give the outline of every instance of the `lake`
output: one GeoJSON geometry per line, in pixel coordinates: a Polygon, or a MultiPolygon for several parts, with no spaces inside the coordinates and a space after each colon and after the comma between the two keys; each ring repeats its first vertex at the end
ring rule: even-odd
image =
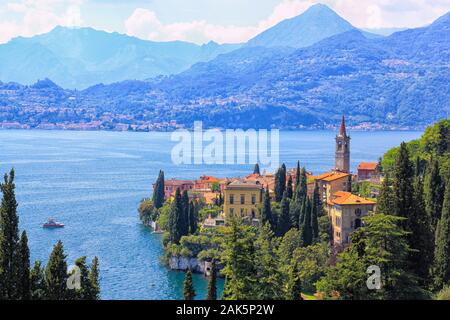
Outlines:
{"type": "MultiPolygon", "coordinates": [[[[225,177],[242,176],[252,173],[253,165],[187,165],[175,166],[171,160],[171,148],[175,143],[170,141],[170,133],[97,132],[18,130],[0,130],[0,172],[6,172],[13,166],[16,171],[16,187],[20,225],[28,234],[32,261],[38,259],[46,262],[54,244],[59,240],[63,241],[70,265],[77,257],[85,255],[90,261],[95,255],[100,259],[102,299],[181,299],[184,273],[169,271],[158,260],[162,254],[160,236],[153,234],[139,223],[137,207],[141,199],[151,195],[152,185],[160,169],[165,171],[166,178],[197,178],[203,174],[225,177]],[[67,225],[64,229],[45,230],[40,226],[49,217],[54,217],[67,225]]],[[[297,159],[310,171],[317,173],[329,170],[334,166],[334,131],[291,131],[280,133],[280,161],[286,163],[287,167],[295,167],[297,159]]],[[[420,137],[421,132],[390,132],[351,132],[351,163],[353,172],[360,161],[376,161],[385,151],[403,142],[420,137]]],[[[195,275],[194,280],[199,299],[205,296],[207,282],[201,275],[195,275]]]]}

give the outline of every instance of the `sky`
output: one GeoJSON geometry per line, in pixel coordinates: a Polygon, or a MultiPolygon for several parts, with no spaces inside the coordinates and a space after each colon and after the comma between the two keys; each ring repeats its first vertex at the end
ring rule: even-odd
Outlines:
{"type": "Polygon", "coordinates": [[[221,43],[238,43],[246,41],[283,20],[300,14],[312,5],[319,2],[327,5],[355,26],[368,29],[418,27],[429,24],[440,16],[450,11],[450,0],[324,0],[320,1],[306,0],[128,0],[124,1],[118,0],[0,0],[0,43],[5,43],[17,36],[29,37],[51,31],[57,25],[71,27],[89,27],[110,32],[119,32],[147,40],[163,41],[182,40],[201,44],[212,40],[221,43]]]}

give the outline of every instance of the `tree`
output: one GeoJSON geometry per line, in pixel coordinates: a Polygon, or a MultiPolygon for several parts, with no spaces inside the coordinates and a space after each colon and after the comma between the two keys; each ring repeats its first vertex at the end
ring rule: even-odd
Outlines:
{"type": "Polygon", "coordinates": [[[183,208],[181,194],[179,189],[177,188],[175,195],[175,198],[171,206],[169,218],[169,240],[174,243],[178,244],[181,238],[184,234],[182,233],[184,229],[182,225],[183,221],[184,221],[183,216],[183,208]]]}
{"type": "Polygon", "coordinates": [[[430,270],[433,259],[434,243],[434,239],[429,217],[426,212],[423,197],[423,187],[422,178],[419,176],[415,178],[414,187],[414,202],[412,210],[406,223],[407,224],[406,228],[409,232],[407,239],[408,243],[412,250],[409,253],[408,260],[410,269],[415,273],[420,280],[422,285],[426,287],[429,283],[430,275],[430,270]]]}
{"type": "Polygon", "coordinates": [[[25,231],[23,231],[21,237],[19,245],[19,270],[18,268],[19,276],[18,295],[19,299],[24,300],[31,300],[30,277],[30,254],[28,246],[28,239],[25,231]]]}
{"type": "Polygon", "coordinates": [[[260,174],[260,168],[258,163],[256,163],[254,167],[253,174],[261,175],[260,174]]]}
{"type": "Polygon", "coordinates": [[[311,221],[312,239],[312,243],[318,242],[320,239],[319,231],[318,212],[318,207],[316,206],[312,203],[311,210],[311,221]]]}
{"type": "Polygon", "coordinates": [[[190,205],[189,202],[189,198],[187,190],[184,190],[182,194],[182,213],[180,221],[180,231],[182,236],[188,235],[190,230],[190,226],[189,209],[190,205]]]}
{"type": "Polygon", "coordinates": [[[30,285],[31,299],[34,300],[42,300],[45,298],[46,294],[46,286],[44,270],[42,267],[42,263],[39,261],[35,261],[34,265],[31,271],[30,272],[30,285]]]}
{"type": "Polygon", "coordinates": [[[275,175],[275,201],[279,203],[282,199],[284,192],[286,189],[286,166],[283,164],[277,171],[275,175]]]}
{"type": "Polygon", "coordinates": [[[306,198],[306,204],[304,207],[304,219],[303,223],[301,227],[301,233],[303,244],[304,247],[311,245],[313,242],[313,238],[312,217],[312,207],[310,198],[306,198]]]}
{"type": "Polygon", "coordinates": [[[210,276],[209,276],[207,292],[206,300],[217,300],[217,277],[216,262],[213,258],[211,265],[210,276]]]}
{"type": "Polygon", "coordinates": [[[18,287],[20,282],[19,275],[19,235],[17,209],[18,206],[15,195],[14,173],[14,169],[11,169],[9,176],[5,173],[4,178],[4,182],[0,183],[0,187],[3,194],[0,209],[0,298],[7,299],[14,299],[18,298],[18,287]]]}
{"type": "Polygon", "coordinates": [[[297,161],[296,173],[295,180],[295,189],[293,190],[296,190],[300,183],[300,163],[301,162],[297,161]]]}
{"type": "Polygon", "coordinates": [[[239,217],[232,217],[229,222],[229,226],[225,229],[224,234],[223,251],[222,260],[224,267],[222,272],[225,277],[225,281],[223,297],[224,300],[249,300],[256,298],[255,285],[256,280],[255,275],[256,273],[254,261],[255,253],[254,241],[255,235],[250,227],[243,225],[239,217]]]}
{"type": "Polygon", "coordinates": [[[300,200],[296,198],[294,198],[290,203],[290,216],[291,226],[297,229],[299,229],[299,222],[302,208],[302,204],[300,200]]]}
{"type": "MultiPolygon", "coordinates": [[[[394,198],[394,209],[395,211],[391,213],[401,217],[408,218],[411,213],[413,205],[413,197],[414,193],[413,186],[413,176],[414,178],[412,162],[409,159],[409,153],[406,144],[402,142],[399,153],[396,159],[394,170],[393,188],[394,198]]],[[[405,221],[401,222],[405,224],[405,221]]]]}
{"type": "Polygon", "coordinates": [[[287,190],[287,195],[288,199],[292,199],[293,197],[293,184],[292,177],[290,174],[288,179],[287,186],[286,192],[287,190]]]}
{"type": "Polygon", "coordinates": [[[68,280],[66,257],[63,246],[62,242],[58,241],[54,247],[49,259],[45,272],[46,288],[47,294],[47,298],[51,300],[62,300],[66,299],[67,295],[67,278],[68,280]]]}
{"type": "Polygon", "coordinates": [[[165,198],[165,194],[164,189],[165,189],[164,184],[165,183],[164,178],[164,173],[161,169],[160,171],[154,188],[153,195],[153,201],[155,208],[159,209],[163,206],[165,198]]]}
{"type": "Polygon", "coordinates": [[[442,178],[439,171],[439,163],[436,159],[432,159],[428,167],[424,185],[425,197],[425,203],[427,212],[431,220],[431,223],[433,230],[436,230],[436,226],[440,218],[442,210],[443,200],[443,196],[445,192],[445,186],[442,178]]]}
{"type": "Polygon", "coordinates": [[[295,198],[299,199],[299,201],[303,201],[307,196],[307,182],[306,169],[304,168],[303,167],[300,171],[299,183],[300,184],[296,185],[295,194],[295,198]]]}
{"type": "Polygon", "coordinates": [[[379,195],[377,199],[377,205],[376,209],[377,213],[388,215],[394,214],[395,210],[394,195],[392,187],[392,182],[390,179],[388,174],[386,174],[382,183],[382,184],[379,195]]]}
{"type": "Polygon", "coordinates": [[[299,276],[298,267],[297,263],[296,262],[289,268],[290,270],[288,280],[288,285],[286,297],[287,300],[303,300],[302,295],[302,285],[301,280],[299,276]]]}
{"type": "Polygon", "coordinates": [[[444,203],[442,211],[441,217],[437,225],[436,233],[435,248],[434,275],[434,284],[437,289],[441,289],[445,286],[450,284],[450,185],[448,182],[445,191],[444,203]]]}
{"type": "Polygon", "coordinates": [[[93,300],[99,300],[100,298],[100,294],[99,273],[99,262],[97,257],[94,257],[92,261],[91,266],[88,277],[89,279],[91,291],[90,294],[90,299],[93,300]]]}
{"type": "Polygon", "coordinates": [[[86,257],[84,256],[79,258],[75,261],[75,266],[78,267],[80,274],[80,288],[78,289],[74,289],[74,292],[71,291],[70,294],[75,300],[92,300],[92,291],[91,283],[89,277],[89,270],[86,264],[86,257]]]}
{"type": "Polygon", "coordinates": [[[285,190],[281,203],[281,210],[280,215],[278,219],[276,234],[279,238],[280,237],[284,236],[286,232],[288,232],[292,225],[291,226],[290,212],[289,208],[290,202],[288,198],[287,197],[287,193],[285,190]]]}
{"type": "Polygon", "coordinates": [[[194,300],[195,296],[195,291],[193,286],[192,271],[189,269],[186,273],[184,283],[184,299],[187,300],[194,300]]]}
{"type": "Polygon", "coordinates": [[[283,295],[283,291],[281,274],[279,271],[278,260],[276,254],[277,252],[278,242],[273,233],[268,223],[259,228],[259,234],[255,244],[256,249],[255,258],[255,263],[256,273],[254,276],[258,281],[256,285],[256,299],[261,300],[273,300],[282,299],[283,295]]]}
{"type": "Polygon", "coordinates": [[[273,231],[275,227],[275,224],[271,209],[270,196],[269,192],[269,188],[267,187],[263,196],[263,202],[261,208],[261,224],[263,225],[267,223],[268,221],[273,231]]]}
{"type": "Polygon", "coordinates": [[[189,215],[188,219],[189,227],[189,233],[191,234],[195,234],[197,230],[198,226],[198,215],[197,210],[193,202],[191,201],[189,204],[189,215]]]}

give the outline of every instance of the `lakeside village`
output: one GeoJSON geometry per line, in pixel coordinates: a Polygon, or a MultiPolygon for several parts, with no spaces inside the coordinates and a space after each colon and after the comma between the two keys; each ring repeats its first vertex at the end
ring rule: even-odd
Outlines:
{"type": "Polygon", "coordinates": [[[347,132],[343,115],[339,132],[335,137],[335,166],[331,171],[316,175],[299,166],[290,170],[283,164],[275,174],[261,172],[257,163],[252,174],[242,178],[221,178],[203,175],[197,180],[165,179],[163,170],[153,186],[153,198],[142,200],[139,209],[141,220],[157,233],[162,233],[165,254],[162,260],[170,269],[187,271],[185,286],[185,299],[193,298],[195,294],[191,287],[191,272],[201,273],[215,279],[217,273],[225,278],[224,299],[325,299],[329,298],[360,299],[374,298],[389,299],[430,297],[430,292],[442,289],[450,280],[450,262],[447,254],[443,261],[434,262],[435,240],[441,213],[447,210],[444,200],[445,182],[448,178],[448,161],[450,120],[445,120],[427,129],[423,138],[393,149],[377,162],[359,163],[356,175],[350,172],[350,137],[347,132]],[[371,291],[366,286],[369,265],[374,265],[391,274],[383,275],[383,290],[371,291]],[[441,143],[434,159],[425,153],[431,153],[428,139],[436,144],[436,135],[441,143]],[[360,255],[353,262],[344,261],[356,252],[360,255]],[[363,250],[374,255],[365,260],[360,254],[363,250]],[[437,274],[434,263],[445,264],[437,274]],[[380,246],[384,242],[395,244],[391,247],[380,246]],[[404,262],[413,259],[411,270],[408,263],[404,262]],[[406,236],[414,231],[414,237],[406,236]],[[402,220],[415,219],[410,223],[402,220]],[[427,185],[424,193],[424,181],[427,185]]]}

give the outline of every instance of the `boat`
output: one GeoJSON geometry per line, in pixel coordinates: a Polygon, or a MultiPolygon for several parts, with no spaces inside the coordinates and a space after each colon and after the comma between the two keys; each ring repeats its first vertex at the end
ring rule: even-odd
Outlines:
{"type": "Polygon", "coordinates": [[[54,219],[53,218],[49,218],[47,222],[43,224],[43,228],[63,228],[65,225],[62,223],[58,222],[54,219]]]}

